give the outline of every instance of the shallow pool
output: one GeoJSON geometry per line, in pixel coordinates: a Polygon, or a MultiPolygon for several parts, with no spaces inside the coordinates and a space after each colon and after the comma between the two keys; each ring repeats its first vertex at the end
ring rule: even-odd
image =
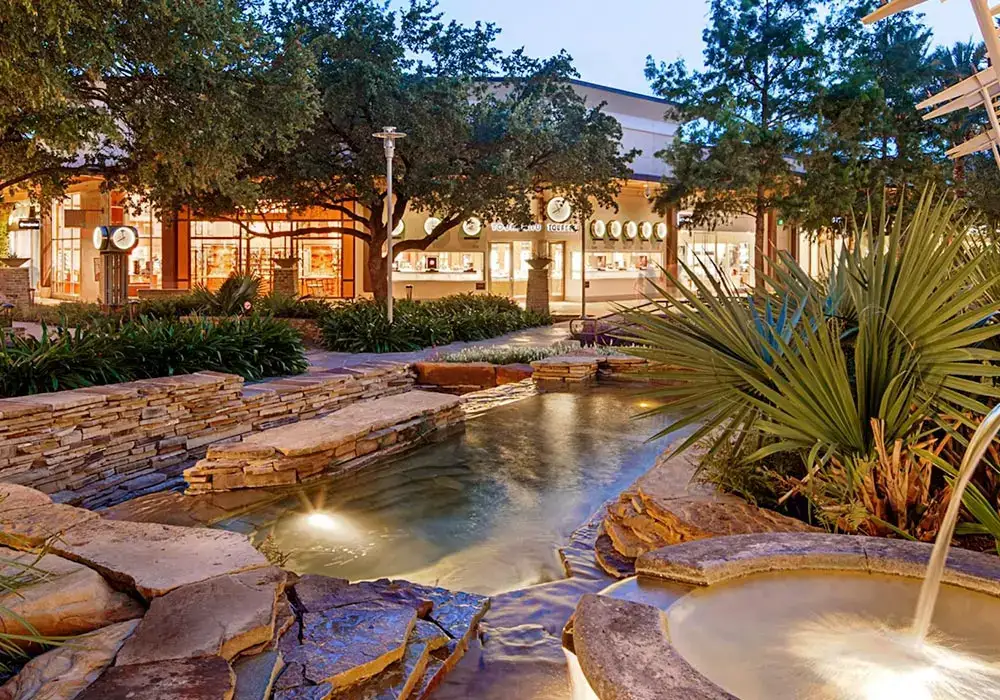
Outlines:
{"type": "Polygon", "coordinates": [[[633,419],[651,403],[631,389],[604,386],[566,392],[544,393],[491,411],[468,422],[464,431],[385,464],[366,468],[354,476],[327,479],[294,496],[250,514],[222,522],[219,527],[254,532],[259,542],[270,534],[270,544],[287,557],[285,567],[300,573],[316,573],[355,580],[391,577],[489,595],[563,577],[556,550],[589,515],[651,467],[663,444],[646,440],[665,424],[665,417],[633,419]]]}

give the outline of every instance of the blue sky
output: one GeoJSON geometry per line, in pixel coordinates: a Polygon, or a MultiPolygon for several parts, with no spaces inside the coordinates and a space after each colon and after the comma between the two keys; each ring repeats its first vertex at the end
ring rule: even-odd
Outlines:
{"type": "MultiPolygon", "coordinates": [[[[492,21],[503,29],[498,43],[507,50],[524,46],[529,54],[537,56],[549,55],[564,47],[574,57],[577,68],[584,80],[644,93],[649,91],[643,73],[646,54],[668,61],[683,57],[692,65],[701,65],[701,34],[706,22],[708,0],[439,0],[439,7],[449,17],[466,23],[477,20],[492,21]]],[[[977,35],[977,26],[967,0],[929,1],[923,7],[927,23],[935,31],[935,41],[948,44],[977,35]]],[[[394,5],[402,4],[403,0],[393,0],[394,5]]]]}

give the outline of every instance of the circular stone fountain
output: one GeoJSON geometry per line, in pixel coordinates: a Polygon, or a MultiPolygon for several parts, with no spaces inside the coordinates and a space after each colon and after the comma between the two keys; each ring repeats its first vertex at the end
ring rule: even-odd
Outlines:
{"type": "Polygon", "coordinates": [[[928,635],[914,634],[914,616],[932,550],[930,545],[878,538],[791,533],[713,538],[672,546],[645,555],[637,561],[637,577],[616,584],[597,596],[586,596],[578,607],[572,632],[577,659],[572,659],[576,697],[606,700],[641,700],[657,698],[768,700],[985,700],[1000,699],[1000,558],[961,550],[950,550],[928,635]]]}

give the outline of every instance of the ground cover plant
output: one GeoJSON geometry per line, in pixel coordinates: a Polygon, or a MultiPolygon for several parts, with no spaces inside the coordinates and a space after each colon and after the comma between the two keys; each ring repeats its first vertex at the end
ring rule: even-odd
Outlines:
{"type": "Polygon", "coordinates": [[[379,353],[409,351],[428,347],[445,345],[455,341],[473,341],[484,340],[527,328],[551,324],[550,316],[522,310],[514,301],[502,296],[462,294],[429,301],[400,301],[395,304],[393,324],[389,324],[384,304],[369,300],[356,300],[333,307],[320,321],[326,346],[330,351],[379,353]]]}
{"type": "Polygon", "coordinates": [[[71,330],[58,330],[42,333],[39,339],[33,337],[13,338],[0,349],[0,396],[10,397],[208,370],[237,374],[251,380],[302,373],[307,367],[301,339],[297,332],[281,321],[267,316],[253,315],[216,320],[200,319],[157,319],[143,317],[129,322],[110,318],[71,330]]]}
{"type": "MultiPolygon", "coordinates": [[[[993,292],[1000,281],[1000,256],[994,242],[979,237],[975,217],[962,211],[950,196],[925,192],[910,215],[901,210],[870,216],[854,226],[852,239],[825,279],[813,281],[788,257],[775,262],[770,291],[759,290],[749,297],[736,295],[717,274],[707,283],[690,274],[697,287],[676,300],[664,294],[654,311],[625,312],[637,347],[627,351],[672,367],[660,374],[671,383],[657,392],[672,403],[665,410],[680,416],[664,432],[698,426],[679,449],[706,442],[703,477],[757,501],[841,531],[933,539],[950,496],[950,481],[970,431],[1000,398],[994,379],[1000,375],[1000,325],[994,322],[1000,303],[993,292]]],[[[1000,538],[998,455],[992,454],[992,464],[983,466],[965,500],[967,521],[962,532],[1000,538]]]]}
{"type": "Polygon", "coordinates": [[[483,346],[472,346],[455,352],[443,353],[434,358],[438,361],[450,363],[471,363],[482,362],[499,365],[512,364],[526,364],[539,360],[569,353],[579,349],[579,344],[574,341],[556,343],[549,347],[529,347],[513,345],[483,346]]]}

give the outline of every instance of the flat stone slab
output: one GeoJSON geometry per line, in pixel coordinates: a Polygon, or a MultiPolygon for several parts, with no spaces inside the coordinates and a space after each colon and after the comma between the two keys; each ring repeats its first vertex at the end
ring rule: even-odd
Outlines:
{"type": "Polygon", "coordinates": [[[93,568],[118,585],[136,590],[143,598],[150,600],[177,588],[217,576],[268,566],[267,558],[256,550],[245,536],[220,530],[107,520],[98,518],[73,528],[51,546],[55,553],[93,568]]]}
{"type": "Polygon", "coordinates": [[[26,583],[15,591],[0,591],[0,631],[9,634],[28,634],[33,630],[45,636],[70,636],[90,632],[112,624],[140,617],[145,613],[143,605],[129,595],[113,590],[99,573],[83,565],[51,554],[41,556],[0,548],[0,576],[18,578],[26,583]]]}
{"type": "Polygon", "coordinates": [[[62,698],[72,698],[92,684],[113,661],[120,648],[138,625],[138,619],[109,625],[97,631],[75,638],[71,644],[55,648],[36,657],[27,663],[17,675],[0,688],[0,700],[58,700],[62,698]]]}
{"type": "Polygon", "coordinates": [[[417,620],[416,625],[409,637],[403,658],[387,667],[383,672],[366,681],[348,687],[334,694],[335,700],[401,700],[412,697],[415,690],[419,687],[427,669],[433,651],[446,647],[450,640],[435,624],[422,620],[417,620]]]}
{"type": "Polygon", "coordinates": [[[138,630],[121,651],[116,661],[117,666],[214,655],[230,660],[243,651],[270,641],[274,633],[277,601],[283,590],[287,575],[280,568],[268,567],[234,574],[227,574],[175,589],[153,600],[138,630]]]}
{"type": "MultiPolygon", "coordinates": [[[[731,536],[694,541],[663,548],[643,555],[636,562],[636,573],[699,585],[712,585],[736,578],[761,573],[790,570],[822,570],[853,571],[923,578],[933,545],[924,543],[858,536],[808,533],[774,533],[768,534],[731,536]]],[[[943,582],[994,595],[1000,595],[1000,558],[957,548],[951,548],[943,582]]]]}
{"type": "Polygon", "coordinates": [[[226,660],[216,656],[167,661],[145,664],[111,667],[74,700],[232,700],[235,687],[235,675],[226,660]]]}
{"type": "Polygon", "coordinates": [[[668,697],[689,700],[737,700],[694,670],[667,642],[665,617],[662,612],[654,607],[588,594],[582,598],[577,608],[574,624],[575,650],[586,678],[601,700],[663,700],[668,697]]]}
{"type": "Polygon", "coordinates": [[[484,596],[406,582],[383,579],[352,584],[345,580],[313,575],[304,575],[295,585],[294,592],[297,605],[305,612],[317,612],[347,605],[370,602],[379,602],[411,607],[419,617],[431,620],[454,639],[464,639],[474,632],[477,624],[489,607],[489,598],[484,596]]]}
{"type": "Polygon", "coordinates": [[[51,497],[40,491],[28,487],[7,483],[0,483],[0,512],[7,513],[21,508],[47,505],[52,503],[51,497]]]}
{"type": "Polygon", "coordinates": [[[263,431],[247,437],[241,442],[218,445],[209,449],[207,457],[211,459],[236,459],[249,456],[260,457],[276,453],[288,456],[300,456],[333,449],[346,442],[360,438],[371,432],[409,421],[414,418],[458,407],[460,402],[457,397],[431,392],[411,391],[406,393],[353,404],[325,417],[307,420],[263,431]]]}
{"type": "Polygon", "coordinates": [[[37,505],[8,510],[4,504],[0,504],[0,545],[21,549],[42,547],[48,540],[62,536],[70,530],[87,522],[99,519],[99,515],[91,511],[71,506],[51,503],[45,503],[37,505]]]}
{"type": "Polygon", "coordinates": [[[274,683],[284,665],[280,652],[275,649],[252,656],[244,657],[233,663],[233,669],[236,675],[236,688],[233,700],[268,700],[271,696],[274,683]]]}
{"type": "Polygon", "coordinates": [[[331,609],[318,613],[305,613],[302,617],[302,643],[300,651],[306,679],[316,684],[328,683],[335,689],[343,688],[378,674],[391,664],[400,660],[404,654],[408,638],[416,623],[416,611],[407,606],[382,603],[360,603],[331,609]]]}

